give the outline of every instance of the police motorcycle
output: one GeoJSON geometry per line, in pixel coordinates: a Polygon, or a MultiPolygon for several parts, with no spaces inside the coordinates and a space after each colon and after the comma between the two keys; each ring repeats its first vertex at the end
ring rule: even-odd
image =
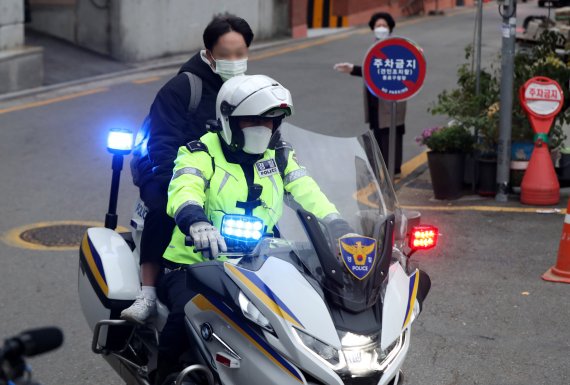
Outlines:
{"type": "MultiPolygon", "coordinates": [[[[220,231],[228,243],[228,251],[215,259],[193,265],[186,269],[188,287],[198,294],[185,306],[187,333],[179,338],[189,338],[191,349],[181,359],[187,365],[176,377],[174,384],[242,385],[293,384],[328,385],[399,384],[403,382],[402,366],[411,345],[411,326],[421,311],[430,287],[430,278],[409,259],[415,251],[435,247],[438,234],[436,227],[420,225],[417,216],[411,217],[399,207],[395,192],[374,138],[368,131],[357,137],[341,137],[313,132],[283,122],[281,138],[293,146],[298,159],[353,231],[336,240],[330,227],[310,212],[304,210],[286,195],[282,213],[275,213],[278,225],[269,230],[259,218],[245,215],[225,215],[220,231]]],[[[114,152],[110,209],[106,219],[106,228],[89,228],[80,247],[78,291],[84,316],[93,332],[92,351],[104,358],[127,384],[151,385],[156,367],[158,341],[169,310],[158,302],[158,315],[143,325],[135,325],[119,319],[120,311],[131,305],[140,290],[138,248],[145,215],[144,202],[138,202],[131,223],[132,233],[116,233],[116,200],[122,156],[128,152],[132,139],[126,131],[111,131],[108,148],[114,152]]]]}
{"type": "Polygon", "coordinates": [[[56,349],[62,345],[63,341],[63,333],[59,328],[53,327],[45,327],[43,328],[33,329],[21,332],[19,335],[4,339],[4,344],[0,346],[0,385],[41,385],[33,380],[32,371],[31,367],[26,362],[25,357],[33,357],[56,349]]]}

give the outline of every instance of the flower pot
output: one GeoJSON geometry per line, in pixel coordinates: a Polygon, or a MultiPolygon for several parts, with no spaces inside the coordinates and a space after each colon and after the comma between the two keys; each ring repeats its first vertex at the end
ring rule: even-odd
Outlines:
{"type": "Polygon", "coordinates": [[[461,153],[442,153],[428,152],[428,163],[435,199],[448,200],[458,199],[462,194],[463,177],[464,173],[465,154],[461,153]]]}
{"type": "Polygon", "coordinates": [[[464,175],[463,182],[465,185],[472,186],[475,182],[474,173],[475,175],[475,166],[476,162],[474,157],[473,154],[466,154],[465,158],[465,162],[464,175]]]}
{"type": "Polygon", "coordinates": [[[497,182],[497,159],[479,159],[478,162],[477,189],[478,194],[482,196],[491,197],[496,196],[497,182]]]}

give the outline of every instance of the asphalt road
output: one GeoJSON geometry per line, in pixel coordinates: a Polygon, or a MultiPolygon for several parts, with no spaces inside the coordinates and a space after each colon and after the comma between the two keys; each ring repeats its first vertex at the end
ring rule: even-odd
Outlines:
{"type": "MultiPolygon", "coordinates": [[[[413,346],[405,368],[408,384],[569,384],[568,353],[570,349],[566,324],[570,316],[567,286],[544,283],[537,278],[554,262],[562,224],[562,217],[521,214],[427,212],[423,218],[439,226],[444,235],[439,250],[415,257],[432,277],[433,289],[425,308],[414,329],[413,346]]],[[[105,150],[106,131],[113,126],[137,127],[143,119],[156,92],[170,74],[161,72],[158,79],[134,83],[127,77],[72,90],[89,94],[47,104],[29,99],[0,105],[0,172],[1,176],[0,233],[4,234],[15,227],[39,222],[67,220],[103,220],[107,202],[111,159],[105,150]]],[[[0,242],[0,336],[7,336],[28,328],[52,324],[62,326],[66,335],[66,345],[57,352],[32,360],[37,378],[46,384],[120,384],[119,378],[90,349],[90,334],[80,310],[76,292],[77,251],[40,251],[16,248],[0,242]]],[[[292,92],[296,108],[292,123],[317,131],[349,134],[363,131],[362,87],[359,79],[334,72],[332,67],[335,62],[350,61],[359,62],[372,41],[369,31],[357,30],[344,35],[330,38],[321,44],[305,43],[309,48],[289,46],[259,54],[266,57],[250,61],[250,73],[264,73],[279,79],[292,92]]],[[[456,67],[463,62],[464,47],[472,41],[474,10],[465,10],[445,17],[414,19],[397,27],[397,32],[416,41],[425,51],[428,62],[428,76],[421,94],[410,102],[404,156],[408,160],[420,151],[413,139],[424,128],[445,122],[445,118],[431,116],[426,109],[442,89],[454,86],[456,67]]],[[[500,45],[500,21],[495,4],[485,6],[484,43],[484,62],[487,66],[496,58],[500,45]]],[[[128,183],[122,183],[120,197],[120,224],[127,225],[137,191],[128,183]]],[[[538,10],[535,2],[520,5],[519,14],[529,14],[538,10]]],[[[66,90],[50,97],[63,97],[66,90]]]]}

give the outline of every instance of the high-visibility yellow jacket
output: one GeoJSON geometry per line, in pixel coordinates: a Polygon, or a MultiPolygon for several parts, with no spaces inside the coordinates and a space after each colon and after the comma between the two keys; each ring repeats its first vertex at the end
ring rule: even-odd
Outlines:
{"type": "MultiPolygon", "coordinates": [[[[190,222],[181,219],[200,207],[208,220],[219,230],[224,214],[245,214],[245,209],[237,207],[237,202],[247,202],[249,188],[241,165],[228,162],[224,155],[218,135],[214,133],[208,133],[199,140],[191,143],[179,149],[168,191],[167,213],[175,219],[178,225],[190,222]]],[[[338,211],[322,192],[317,184],[297,162],[292,149],[290,149],[284,171],[280,173],[276,159],[276,150],[268,149],[260,160],[253,165],[254,183],[263,186],[260,198],[262,204],[254,209],[252,215],[263,220],[268,230],[272,229],[282,215],[284,192],[290,193],[295,201],[306,210],[321,219],[331,215],[338,215],[338,211]]],[[[194,252],[193,247],[185,246],[185,235],[189,229],[181,229],[177,226],[174,231],[171,241],[164,255],[167,260],[183,264],[193,264],[204,260],[200,252],[194,252]]]]}

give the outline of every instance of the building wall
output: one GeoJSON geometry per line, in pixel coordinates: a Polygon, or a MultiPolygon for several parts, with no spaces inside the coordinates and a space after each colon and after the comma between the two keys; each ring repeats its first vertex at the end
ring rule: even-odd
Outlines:
{"type": "Polygon", "coordinates": [[[289,22],[288,17],[288,5],[286,0],[223,0],[214,1],[192,0],[170,0],[165,7],[164,1],[148,0],[124,0],[114,3],[112,26],[112,56],[125,61],[133,61],[185,52],[202,47],[202,34],[205,27],[213,15],[228,13],[243,15],[251,26],[258,40],[266,39],[279,34],[286,34],[289,22]]]}
{"type": "Polygon", "coordinates": [[[109,55],[121,61],[134,62],[175,54],[188,52],[202,47],[202,34],[205,27],[214,15],[229,13],[243,16],[251,26],[258,40],[289,34],[290,30],[289,0],[100,0],[31,0],[32,12],[32,22],[30,27],[95,51],[109,55]]]}
{"type": "Polygon", "coordinates": [[[24,42],[24,26],[23,28],[24,15],[23,0],[0,0],[0,51],[17,48],[23,46],[24,42]]]}
{"type": "Polygon", "coordinates": [[[27,47],[24,46],[24,4],[23,0],[0,0],[0,94],[22,90],[23,89],[36,87],[41,85],[43,78],[43,52],[41,48],[27,47]]]}

